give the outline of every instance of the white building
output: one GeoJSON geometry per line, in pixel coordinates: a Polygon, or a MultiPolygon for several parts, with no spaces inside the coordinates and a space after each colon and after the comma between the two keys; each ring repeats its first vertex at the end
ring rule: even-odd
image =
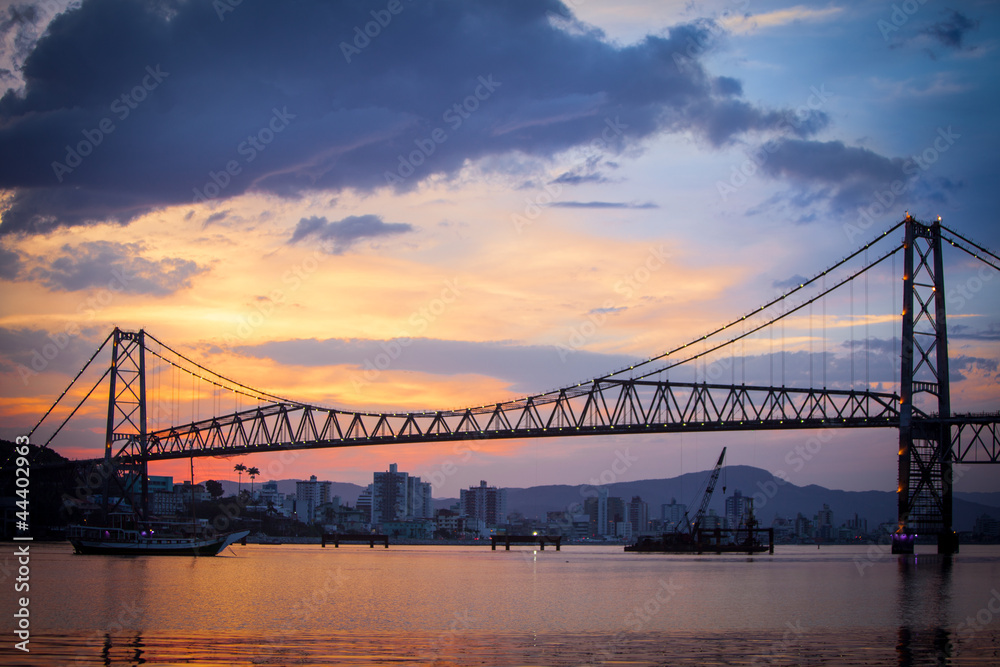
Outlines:
{"type": "Polygon", "coordinates": [[[259,502],[266,507],[268,502],[272,503],[276,508],[281,506],[283,501],[284,495],[278,491],[278,486],[277,481],[272,480],[263,483],[260,488],[259,495],[259,502]]]}
{"type": "Polygon", "coordinates": [[[481,481],[479,487],[472,487],[460,490],[460,511],[462,516],[475,518],[483,521],[486,526],[497,526],[506,523],[506,489],[487,486],[487,481],[481,481]]]}
{"type": "Polygon", "coordinates": [[[309,481],[296,481],[296,510],[300,521],[311,524],[317,521],[318,517],[316,510],[322,505],[328,503],[330,499],[331,481],[318,481],[316,476],[312,475],[309,481]]]}
{"type": "MultiPolygon", "coordinates": [[[[398,470],[397,464],[393,463],[387,472],[375,472],[371,492],[371,519],[373,524],[391,521],[402,521],[416,519],[433,519],[432,487],[430,483],[422,482],[420,478],[398,470]]],[[[359,497],[358,505],[362,507],[362,501],[359,497]]]]}
{"type": "Polygon", "coordinates": [[[661,505],[661,519],[663,523],[663,528],[665,532],[674,532],[684,530],[684,516],[687,509],[686,505],[677,503],[675,498],[672,497],[670,503],[661,505]]]}

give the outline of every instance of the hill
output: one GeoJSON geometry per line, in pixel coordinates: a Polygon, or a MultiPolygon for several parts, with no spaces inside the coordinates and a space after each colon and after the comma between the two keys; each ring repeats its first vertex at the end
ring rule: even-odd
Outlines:
{"type": "MultiPolygon", "coordinates": [[[[723,515],[725,498],[738,490],[746,496],[754,497],[756,514],[765,526],[776,517],[794,518],[799,512],[810,519],[825,503],[833,511],[835,525],[839,526],[855,514],[868,521],[869,528],[897,519],[896,493],[887,491],[842,491],[815,485],[799,486],[779,480],[765,470],[749,466],[727,466],[719,480],[709,508],[723,515]]],[[[637,495],[649,504],[650,516],[660,516],[660,507],[673,499],[690,507],[693,514],[701,498],[709,475],[708,470],[667,479],[653,479],[614,483],[607,486],[610,496],[630,500],[637,495]]],[[[578,504],[582,505],[586,497],[596,495],[596,489],[589,485],[547,485],[525,488],[508,488],[507,499],[508,512],[519,512],[530,518],[544,519],[547,511],[566,510],[578,504]]],[[[956,493],[954,500],[954,523],[957,530],[971,530],[977,516],[984,513],[1000,518],[1000,493],[956,493]]],[[[435,499],[435,507],[449,507],[456,499],[435,499]]]]}

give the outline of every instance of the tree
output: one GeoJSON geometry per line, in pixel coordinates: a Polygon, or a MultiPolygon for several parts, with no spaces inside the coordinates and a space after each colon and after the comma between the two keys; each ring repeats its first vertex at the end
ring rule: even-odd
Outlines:
{"type": "Polygon", "coordinates": [[[239,473],[238,488],[238,497],[242,496],[241,495],[241,481],[242,473],[248,469],[243,463],[239,463],[235,465],[234,470],[239,473]]]}
{"type": "Polygon", "coordinates": [[[257,467],[251,467],[246,470],[251,480],[251,492],[250,496],[252,502],[253,498],[253,482],[256,476],[257,476],[261,473],[257,467]]]}
{"type": "Polygon", "coordinates": [[[205,485],[206,489],[210,494],[215,501],[225,493],[222,485],[219,481],[213,480],[206,480],[205,485]]]}

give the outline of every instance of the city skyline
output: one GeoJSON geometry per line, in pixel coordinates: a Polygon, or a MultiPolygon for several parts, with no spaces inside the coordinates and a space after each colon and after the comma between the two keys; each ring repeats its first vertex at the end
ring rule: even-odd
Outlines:
{"type": "MultiPolygon", "coordinates": [[[[5,28],[0,56],[0,151],[0,379],[0,436],[11,440],[29,430],[113,327],[144,329],[215,371],[278,396],[347,410],[406,411],[488,404],[587,380],[696,339],[834,264],[910,213],[926,222],[937,218],[988,247],[1000,247],[992,199],[999,134],[989,112],[997,93],[998,7],[982,1],[895,11],[894,5],[844,1],[819,8],[782,2],[657,3],[636,0],[620,3],[459,4],[432,17],[418,2],[362,10],[306,4],[307,12],[243,2],[224,10],[182,5],[170,21],[133,3],[90,3],[63,15],[43,40],[55,2],[5,28]],[[262,35],[267,49],[236,34],[262,35]]],[[[851,490],[896,489],[896,430],[606,436],[333,449],[195,460],[198,478],[220,478],[238,461],[259,467],[264,478],[318,477],[358,483],[394,461],[448,498],[484,479],[503,487],[651,479],[709,470],[724,445],[731,463],[784,473],[791,482],[851,490]]],[[[793,385],[892,389],[897,381],[900,261],[884,271],[780,329],[749,341],[721,366],[692,371],[736,383],[744,376],[793,385]]],[[[947,262],[953,405],[958,411],[994,411],[1000,403],[1000,280],[955,250],[947,262]]],[[[106,397],[82,412],[55,449],[71,459],[101,455],[106,397]]],[[[154,413],[154,424],[240,403],[209,394],[171,414],[154,413]]],[[[998,476],[979,466],[960,477],[957,490],[1000,491],[998,476]]],[[[187,462],[156,462],[149,473],[187,478],[187,462]]],[[[160,396],[189,390],[164,380],[160,396]]]]}

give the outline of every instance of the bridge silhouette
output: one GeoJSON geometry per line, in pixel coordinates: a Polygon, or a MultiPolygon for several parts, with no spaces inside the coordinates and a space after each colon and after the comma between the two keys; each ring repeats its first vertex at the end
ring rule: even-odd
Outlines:
{"type": "Polygon", "coordinates": [[[80,465],[102,467],[105,502],[114,493],[134,497],[133,508],[148,508],[147,463],[160,460],[323,448],[453,441],[631,434],[835,428],[893,428],[899,431],[898,474],[898,526],[893,538],[893,553],[912,553],[915,534],[937,534],[939,553],[955,553],[959,546],[952,524],[952,491],[954,464],[1000,464],[999,413],[955,414],[951,410],[942,246],[945,242],[999,271],[1000,257],[940,223],[921,223],[908,214],[901,222],[839,262],[764,305],[694,340],[631,366],[570,386],[509,400],[458,409],[406,412],[364,412],[329,408],[284,398],[225,378],[163,343],[149,332],[114,329],[67,388],[31,430],[33,435],[103,350],[110,347],[111,364],[49,438],[46,447],[105,379],[109,387],[104,458],[76,462],[80,465]],[[670,381],[669,369],[697,364],[798,313],[900,252],[904,255],[898,393],[863,389],[805,388],[765,385],[670,381]],[[223,391],[257,404],[252,407],[159,428],[149,429],[148,358],[223,391]],[[862,256],[865,265],[826,285],[827,278],[862,256]],[[892,234],[903,228],[903,242],[892,245],[892,234]],[[884,249],[873,261],[867,258],[876,246],[884,249]],[[816,293],[789,306],[810,288],[816,293]]]}

